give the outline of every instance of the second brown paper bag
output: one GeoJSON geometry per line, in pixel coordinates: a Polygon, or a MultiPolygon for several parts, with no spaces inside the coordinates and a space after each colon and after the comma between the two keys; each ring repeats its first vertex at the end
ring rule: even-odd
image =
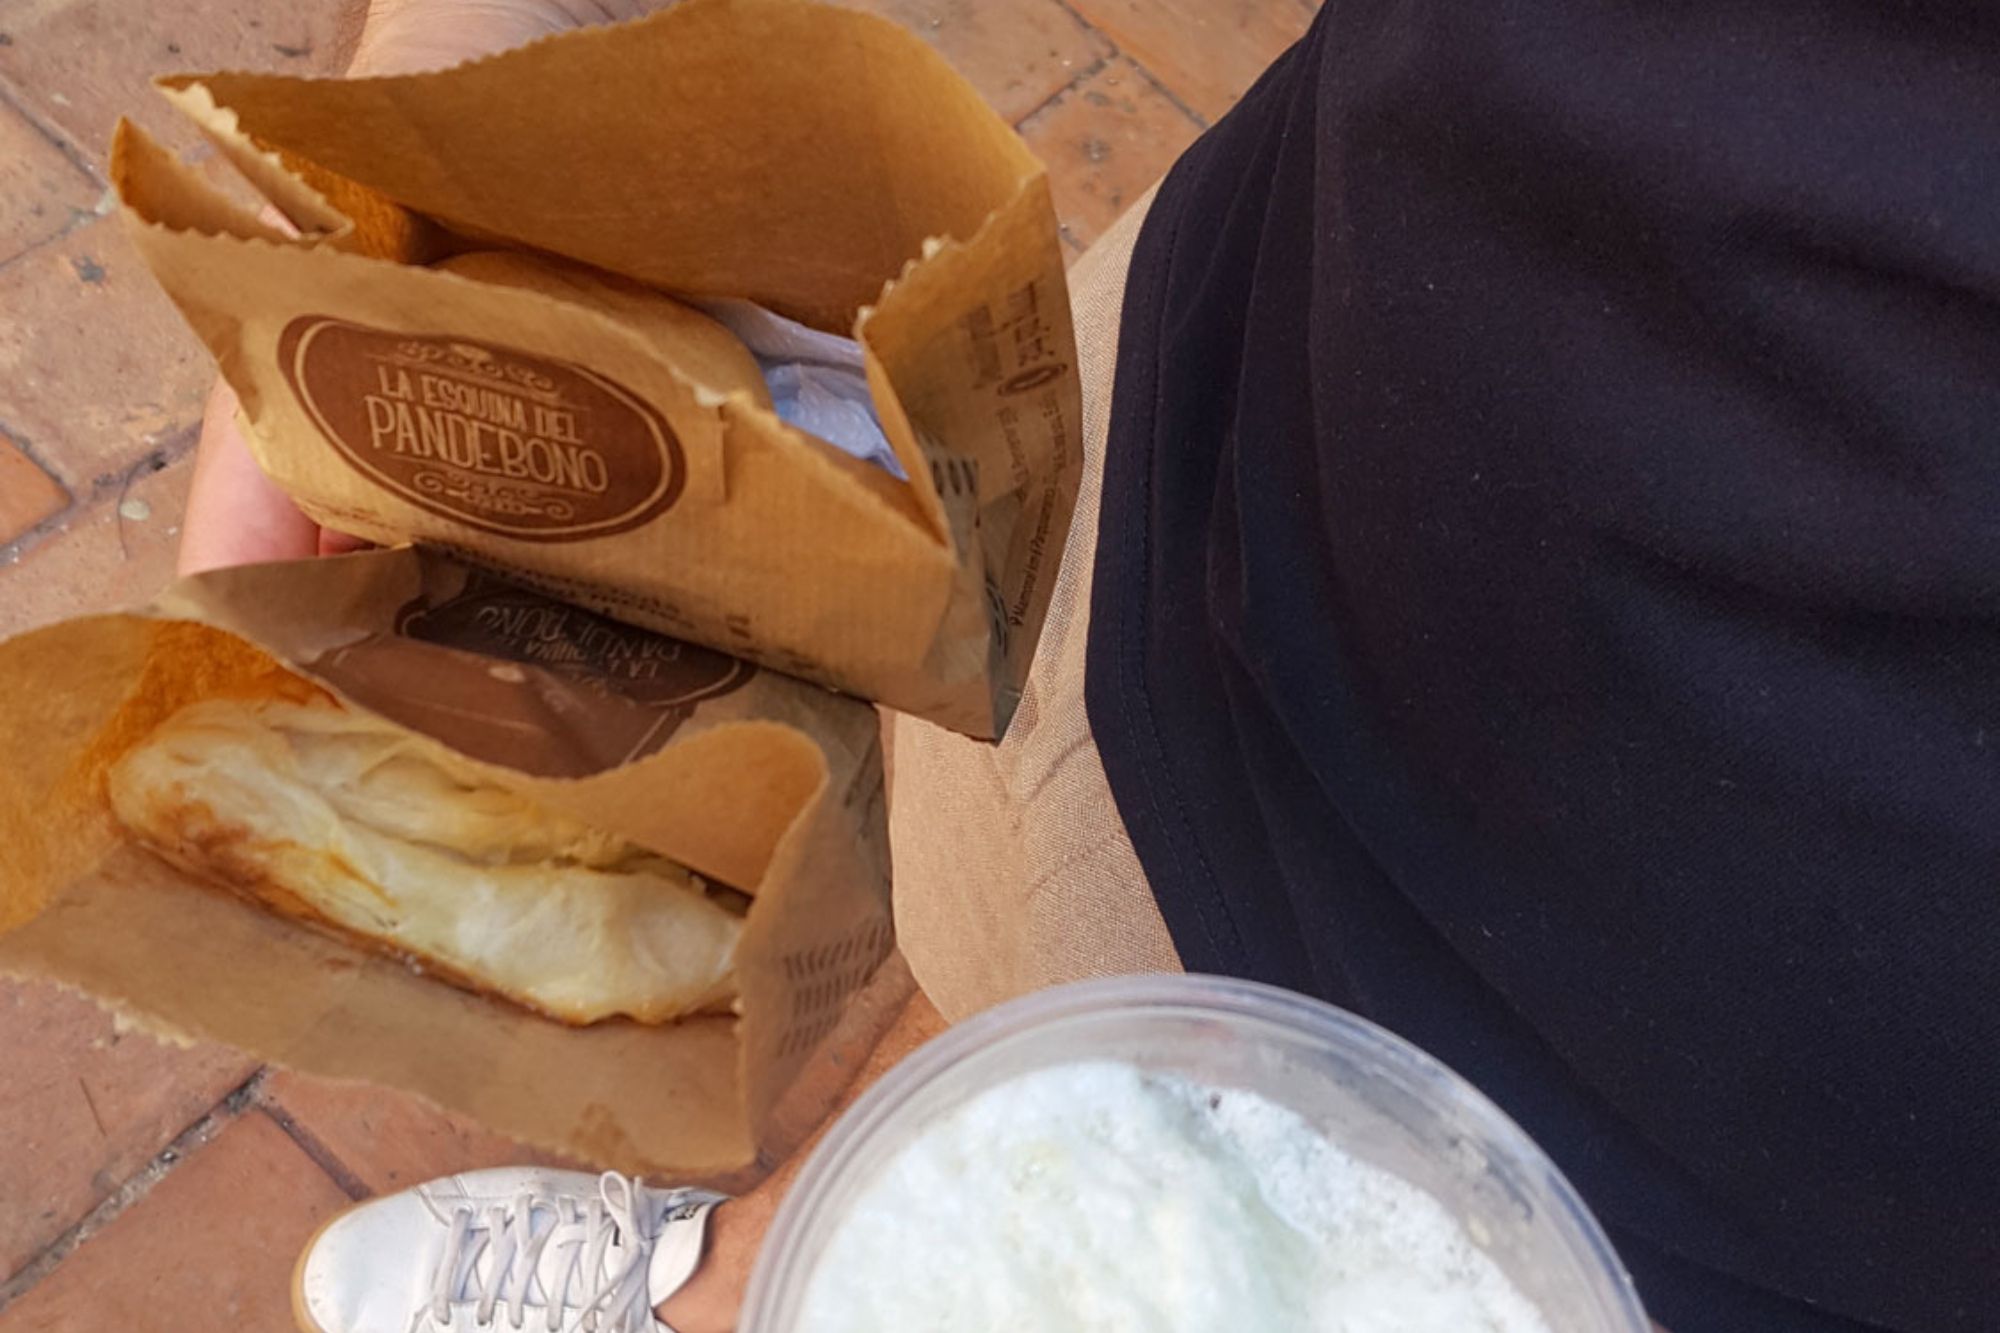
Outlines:
{"type": "Polygon", "coordinates": [[[440,73],[346,82],[231,74],[165,80],[163,86],[298,228],[295,238],[234,207],[131,126],[121,126],[112,169],[139,247],[237,391],[259,463],[321,523],[376,540],[437,544],[575,602],[982,736],[1005,729],[1031,658],[1077,492],[1080,401],[1064,267],[1044,172],[1012,131],[924,42],[889,21],[789,0],[692,0],[640,23],[574,32],[440,73]],[[668,350],[588,308],[423,267],[456,251],[497,246],[558,256],[677,295],[742,299],[860,343],[875,408],[907,482],[793,429],[744,395],[708,392],[668,350]],[[511,460],[372,430],[418,393],[470,433],[513,431],[511,460]]]}
{"type": "Polygon", "coordinates": [[[146,612],[83,617],[0,642],[0,696],[35,704],[0,711],[0,973],[42,978],[87,992],[154,1031],[220,1041],[308,1073],[395,1086],[514,1138],[618,1170],[711,1176],[748,1167],[767,1143],[781,1097],[892,946],[880,738],[874,709],[811,685],[608,620],[436,557],[407,549],[219,571],[179,582],[146,612]],[[307,678],[358,708],[479,765],[484,779],[753,895],[734,955],[741,1016],[699,1016],[656,1027],[616,1018],[577,1028],[414,972],[399,959],[314,930],[188,875],[143,850],[112,816],[105,795],[106,770],[183,706],[236,693],[278,666],[307,678]]]}

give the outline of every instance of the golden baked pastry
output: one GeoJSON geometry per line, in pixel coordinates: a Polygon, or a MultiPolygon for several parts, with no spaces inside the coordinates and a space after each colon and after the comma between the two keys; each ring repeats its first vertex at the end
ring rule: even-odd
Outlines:
{"type": "Polygon", "coordinates": [[[303,698],[213,698],[179,710],[110,770],[107,790],[115,815],[138,839],[190,873],[220,883],[278,911],[413,959],[455,984],[501,995],[570,1024],[584,1024],[621,1013],[647,1023],[723,1006],[734,997],[733,955],[742,920],[695,876],[671,861],[496,787],[447,752],[319,693],[303,698]]]}

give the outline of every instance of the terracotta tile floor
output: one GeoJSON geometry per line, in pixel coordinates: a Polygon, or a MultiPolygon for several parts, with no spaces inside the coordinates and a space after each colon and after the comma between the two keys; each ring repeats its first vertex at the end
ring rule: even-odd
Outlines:
{"type": "MultiPolygon", "coordinates": [[[[145,87],[158,70],[230,66],[328,74],[340,0],[15,0],[0,4],[0,636],[94,609],[145,600],[169,577],[208,364],[105,213],[104,148],[116,115],[133,112],[157,130],[173,128],[145,87]]],[[[290,1325],[284,1287],[294,1249],[318,1219],[346,1201],[444,1171],[516,1158],[514,1146],[381,1090],[328,1084],[266,1069],[225,1048],[173,1048],[121,1030],[89,1002],[35,985],[0,984],[0,1331],[225,1327],[245,1333],[280,1333],[290,1325]]],[[[1313,0],[847,0],[910,25],[956,63],[1049,164],[1067,241],[1079,253],[1306,27],[1313,0]]],[[[813,1079],[834,1088],[851,1062],[835,1042],[813,1079]]],[[[203,151],[185,134],[172,142],[193,156],[203,151]]]]}

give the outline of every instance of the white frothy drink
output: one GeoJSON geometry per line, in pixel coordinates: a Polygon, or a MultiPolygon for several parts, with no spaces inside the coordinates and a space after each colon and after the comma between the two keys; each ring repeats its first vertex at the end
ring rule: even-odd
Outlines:
{"type": "Polygon", "coordinates": [[[1546,1322],[1433,1196],[1342,1151],[1291,1111],[1247,1091],[1216,1089],[1117,1063],[1092,1061],[1043,1069],[989,1089],[931,1126],[894,1156],[839,1223],[807,1286],[798,1333],[1201,1333],[1550,1333],[1546,1322]]]}

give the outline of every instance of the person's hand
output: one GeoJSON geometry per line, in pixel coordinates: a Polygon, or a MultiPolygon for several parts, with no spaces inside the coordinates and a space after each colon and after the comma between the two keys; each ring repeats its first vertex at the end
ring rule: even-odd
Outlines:
{"type": "Polygon", "coordinates": [[[343,534],[321,530],[259,469],[236,423],[237,399],[226,383],[218,379],[207,402],[183,524],[177,569],[184,575],[220,567],[297,558],[356,549],[363,544],[343,534]]]}
{"type": "MultiPolygon", "coordinates": [[[[237,399],[224,383],[218,382],[207,403],[184,522],[178,565],[181,574],[245,563],[300,558],[355,549],[363,544],[341,534],[323,531],[260,471],[236,423],[237,399]]],[[[639,17],[663,6],[660,0],[371,0],[348,72],[349,78],[401,74],[444,67],[574,27],[639,17]]]]}
{"type": "Polygon", "coordinates": [[[370,0],[364,27],[348,70],[349,78],[396,74],[440,68],[575,27],[633,19],[665,7],[673,0],[370,0]]]}

